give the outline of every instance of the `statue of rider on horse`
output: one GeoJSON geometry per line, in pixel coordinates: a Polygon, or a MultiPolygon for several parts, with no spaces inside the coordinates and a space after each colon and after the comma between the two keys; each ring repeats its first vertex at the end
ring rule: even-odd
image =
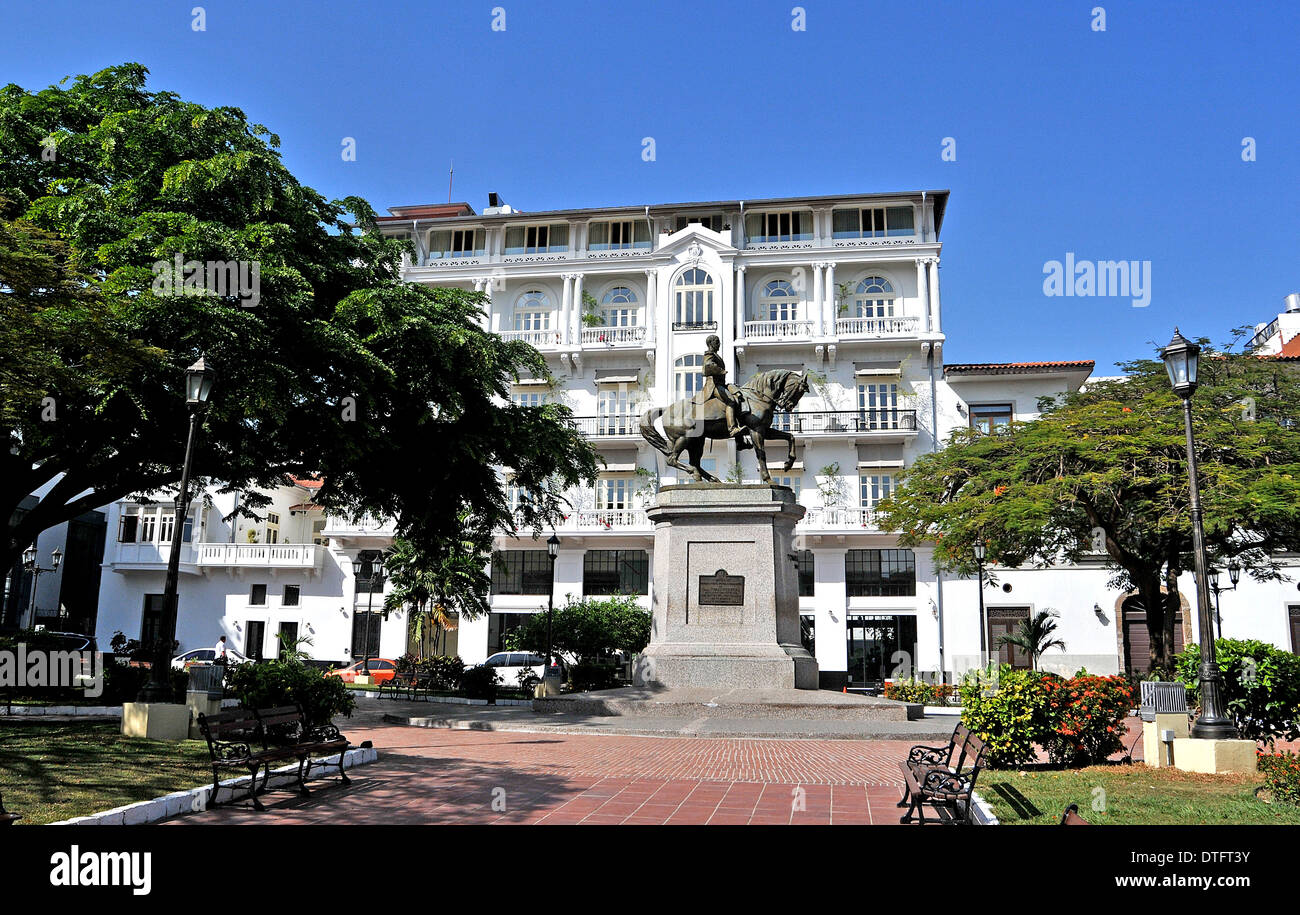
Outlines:
{"type": "Polygon", "coordinates": [[[645,440],[666,456],[669,466],[691,472],[697,482],[719,480],[700,467],[705,441],[735,439],[737,451],[755,448],[762,480],[772,483],[766,460],[765,443],[769,438],[787,441],[789,452],[783,470],[788,471],[794,463],[794,440],[791,434],[771,427],[776,413],[792,411],[809,387],[807,373],[780,370],[757,373],[742,386],[726,384],[726,366],[719,354],[720,340],[715,334],[707,338],[702,370],[704,382],[699,392],[692,398],[680,400],[667,407],[652,408],[643,414],[639,427],[645,440]],[[690,467],[680,462],[682,451],[688,452],[690,467]],[[661,416],[664,433],[660,434],[654,424],[661,416]]]}

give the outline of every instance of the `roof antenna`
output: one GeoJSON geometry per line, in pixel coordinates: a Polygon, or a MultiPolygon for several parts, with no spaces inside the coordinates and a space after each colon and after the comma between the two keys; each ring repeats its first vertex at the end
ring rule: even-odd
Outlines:
{"type": "Polygon", "coordinates": [[[448,198],[449,205],[452,201],[452,185],[454,173],[454,160],[450,160],[449,175],[448,198]]]}

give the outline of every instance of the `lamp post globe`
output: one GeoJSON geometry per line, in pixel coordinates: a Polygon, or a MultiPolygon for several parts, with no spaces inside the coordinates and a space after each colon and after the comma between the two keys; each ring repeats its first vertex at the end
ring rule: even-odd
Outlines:
{"type": "Polygon", "coordinates": [[[1202,509],[1200,499],[1191,399],[1198,386],[1199,346],[1183,337],[1177,328],[1170,342],[1161,352],[1174,393],[1182,399],[1189,479],[1189,503],[1192,526],[1193,548],[1196,575],[1199,634],[1201,645],[1200,683],[1201,713],[1190,729],[1192,738],[1211,739],[1235,739],[1238,735],[1235,727],[1224,713],[1222,681],[1217,664],[1213,621],[1211,617],[1210,578],[1205,547],[1202,509]]]}

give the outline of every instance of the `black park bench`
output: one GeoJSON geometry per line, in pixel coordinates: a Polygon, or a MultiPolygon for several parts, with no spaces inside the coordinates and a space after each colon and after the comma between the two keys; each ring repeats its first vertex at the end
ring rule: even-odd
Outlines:
{"type": "Polygon", "coordinates": [[[0,826],[7,826],[12,825],[16,820],[21,819],[21,815],[12,813],[6,811],[3,802],[3,798],[0,794],[0,826]]]}
{"type": "Polygon", "coordinates": [[[921,824],[925,823],[924,803],[929,803],[937,809],[944,809],[952,815],[942,822],[952,824],[969,823],[974,788],[977,776],[984,766],[987,747],[983,740],[959,722],[946,746],[913,746],[906,760],[900,763],[907,789],[899,807],[909,807],[908,813],[901,818],[900,823],[909,823],[915,813],[921,824]]]}
{"type": "Polygon", "coordinates": [[[249,797],[255,810],[265,810],[258,796],[266,791],[272,764],[297,760],[298,766],[297,777],[299,794],[310,795],[306,782],[313,766],[336,767],[344,785],[351,782],[343,768],[344,756],[350,745],[333,724],[310,726],[301,708],[295,705],[261,710],[238,709],[211,715],[199,715],[198,724],[209,746],[214,779],[209,807],[220,806],[217,797],[223,775],[228,778],[231,771],[247,770],[251,777],[249,797]],[[315,757],[332,755],[336,752],[339,756],[336,764],[315,762],[315,757]],[[262,785],[258,786],[258,770],[263,772],[262,785]]]}

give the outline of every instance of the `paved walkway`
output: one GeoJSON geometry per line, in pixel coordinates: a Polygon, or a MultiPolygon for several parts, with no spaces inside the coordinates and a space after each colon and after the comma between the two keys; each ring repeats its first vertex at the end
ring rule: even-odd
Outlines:
{"type": "Polygon", "coordinates": [[[368,702],[343,729],[354,743],[370,739],[379,751],[379,762],[354,770],[351,787],[322,781],[309,799],[286,792],[270,792],[264,814],[243,807],[223,808],[178,818],[172,824],[479,824],[483,823],[794,824],[898,824],[901,783],[897,763],[912,741],[712,739],[591,734],[559,734],[418,728],[388,725],[380,719],[390,702],[381,709],[368,702]]]}

